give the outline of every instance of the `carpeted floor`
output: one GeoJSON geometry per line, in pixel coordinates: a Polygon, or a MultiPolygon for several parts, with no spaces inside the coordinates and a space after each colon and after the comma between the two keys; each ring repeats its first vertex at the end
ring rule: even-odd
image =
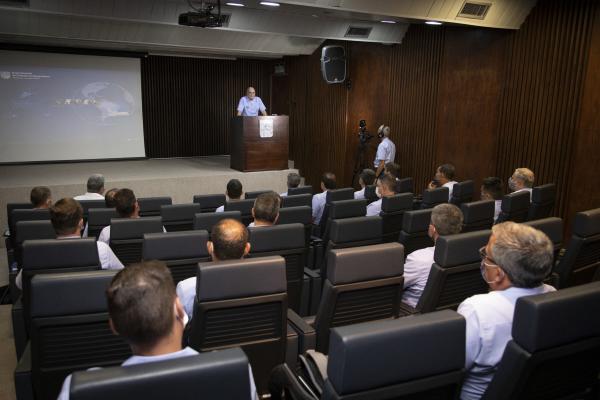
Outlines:
{"type": "Polygon", "coordinates": [[[2,305],[0,308],[0,400],[15,400],[16,398],[14,387],[13,375],[16,364],[16,358],[12,333],[11,310],[12,305],[2,305]]]}

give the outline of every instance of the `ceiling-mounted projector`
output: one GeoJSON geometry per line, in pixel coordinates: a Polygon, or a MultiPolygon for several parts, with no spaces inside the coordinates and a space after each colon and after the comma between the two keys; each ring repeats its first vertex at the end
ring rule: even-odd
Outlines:
{"type": "Polygon", "coordinates": [[[192,26],[206,28],[210,28],[221,27],[224,21],[224,17],[221,14],[221,7],[220,0],[204,1],[199,2],[199,5],[194,5],[193,0],[188,0],[188,3],[193,10],[179,15],[178,21],[179,25],[192,26]],[[218,12],[212,13],[216,6],[218,12]]]}

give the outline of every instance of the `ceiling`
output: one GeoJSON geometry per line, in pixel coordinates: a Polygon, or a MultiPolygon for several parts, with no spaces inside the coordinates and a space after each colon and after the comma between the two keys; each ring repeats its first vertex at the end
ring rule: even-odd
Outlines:
{"type": "MultiPolygon", "coordinates": [[[[466,0],[280,0],[280,7],[268,7],[259,4],[259,0],[239,0],[245,7],[225,6],[223,0],[222,14],[229,14],[229,22],[223,28],[209,29],[178,25],[178,15],[192,10],[186,0],[0,0],[0,42],[139,51],[161,54],[207,57],[246,57],[277,58],[287,55],[311,54],[325,39],[348,40],[392,44],[400,43],[410,24],[433,20],[445,23],[505,29],[518,29],[535,4],[535,0],[467,0],[471,3],[491,3],[484,19],[462,18],[458,16],[466,0]],[[369,36],[351,37],[346,36],[349,27],[367,28],[369,36]],[[396,23],[382,23],[381,20],[390,20],[396,23]]],[[[194,0],[194,4],[199,5],[201,0],[194,0]]]]}

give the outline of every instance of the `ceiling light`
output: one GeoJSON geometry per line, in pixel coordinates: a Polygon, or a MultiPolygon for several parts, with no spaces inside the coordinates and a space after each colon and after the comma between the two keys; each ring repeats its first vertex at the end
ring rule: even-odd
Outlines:
{"type": "Polygon", "coordinates": [[[280,6],[280,3],[274,2],[265,1],[261,1],[260,4],[265,6],[278,7],[280,6]]]}
{"type": "Polygon", "coordinates": [[[227,2],[226,5],[229,6],[240,7],[244,7],[244,4],[243,3],[233,2],[227,2]]]}
{"type": "Polygon", "coordinates": [[[425,24],[432,25],[442,25],[442,22],[436,21],[425,21],[425,24]]]}
{"type": "Polygon", "coordinates": [[[392,20],[382,20],[379,22],[383,23],[390,24],[396,24],[396,21],[392,20]]]}

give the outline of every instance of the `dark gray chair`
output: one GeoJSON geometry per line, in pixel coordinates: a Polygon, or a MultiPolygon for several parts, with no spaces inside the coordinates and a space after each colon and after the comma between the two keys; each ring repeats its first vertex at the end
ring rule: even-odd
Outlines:
{"type": "Polygon", "coordinates": [[[200,204],[191,203],[189,204],[163,205],[160,212],[163,225],[168,232],[179,231],[187,231],[193,229],[195,213],[196,214],[201,212],[201,208],[200,204]]]}
{"type": "Polygon", "coordinates": [[[234,219],[241,222],[242,221],[241,212],[239,211],[225,211],[223,212],[213,212],[199,213],[194,215],[194,224],[193,226],[194,230],[204,230],[208,232],[210,237],[213,226],[223,219],[234,219]]]}
{"type": "Polygon", "coordinates": [[[349,200],[345,200],[333,201],[328,204],[327,203],[328,211],[326,219],[324,214],[320,222],[321,230],[321,237],[324,243],[328,243],[332,221],[355,217],[361,217],[366,215],[367,201],[363,199],[351,199],[349,200]]]}
{"type": "Polygon", "coordinates": [[[172,205],[172,198],[167,196],[163,196],[161,197],[151,197],[139,198],[137,199],[140,210],[140,217],[155,216],[161,216],[161,207],[165,205],[172,205]]]}
{"type": "Polygon", "coordinates": [[[48,239],[52,239],[56,238],[56,233],[50,220],[28,220],[26,221],[20,221],[16,223],[14,231],[15,235],[15,239],[14,256],[18,266],[23,266],[23,243],[28,240],[48,239]]]}
{"type": "Polygon", "coordinates": [[[312,207],[312,195],[308,194],[298,194],[300,195],[284,196],[282,198],[282,202],[281,207],[284,208],[304,206],[312,207]]]}
{"type": "Polygon", "coordinates": [[[78,201],[82,207],[83,211],[83,215],[84,223],[87,222],[88,217],[90,208],[91,209],[98,208],[106,208],[106,203],[104,199],[100,199],[96,200],[80,200],[78,201]]]}
{"type": "Polygon", "coordinates": [[[559,257],[559,254],[562,249],[563,243],[563,236],[564,226],[562,218],[552,217],[525,222],[524,224],[530,226],[539,230],[546,234],[553,243],[554,249],[555,261],[557,261],[559,257]]]}
{"type": "Polygon", "coordinates": [[[422,210],[415,210],[404,212],[402,229],[399,235],[398,242],[404,245],[405,252],[405,256],[416,250],[433,246],[433,240],[428,235],[428,230],[431,219],[431,209],[426,209],[422,210]]]}
{"type": "Polygon", "coordinates": [[[474,190],[474,182],[471,180],[465,180],[467,181],[458,182],[454,184],[451,198],[450,199],[450,203],[460,207],[461,204],[470,202],[473,200],[474,190]]]}
{"type": "Polygon", "coordinates": [[[13,209],[9,217],[8,216],[11,244],[14,249],[16,247],[16,243],[17,231],[16,226],[18,222],[23,221],[31,221],[50,220],[50,214],[48,209],[13,209]]]}
{"type": "Polygon", "coordinates": [[[251,211],[254,205],[255,199],[246,199],[244,200],[229,201],[225,204],[224,211],[239,211],[241,214],[242,223],[247,226],[251,223],[253,219],[251,211]]]}
{"type": "Polygon", "coordinates": [[[110,225],[111,219],[115,218],[119,218],[117,211],[113,208],[94,208],[89,210],[87,225],[88,229],[88,237],[94,237],[97,239],[99,235],[103,228],[110,225]]]}
{"type": "Polygon", "coordinates": [[[342,188],[338,189],[328,190],[326,194],[326,201],[325,205],[323,209],[323,213],[320,220],[318,229],[317,236],[322,237],[325,232],[327,221],[329,217],[329,208],[331,207],[331,203],[338,201],[347,200],[354,200],[354,188],[342,188]]]}
{"type": "Polygon", "coordinates": [[[515,307],[511,341],[507,344],[501,361],[494,376],[483,397],[484,400],[517,399],[599,399],[600,350],[600,282],[593,283],[539,295],[522,297],[518,299],[515,307]]]}
{"type": "Polygon", "coordinates": [[[298,186],[300,187],[292,188],[288,188],[287,195],[289,196],[303,194],[308,194],[312,195],[313,194],[313,190],[312,186],[298,186]]]}
{"type": "Polygon", "coordinates": [[[383,226],[383,242],[396,242],[402,229],[404,213],[413,209],[413,193],[403,193],[388,197],[382,197],[382,210],[380,214],[383,226]]]}
{"type": "Polygon", "coordinates": [[[140,262],[142,258],[143,235],[149,233],[156,233],[163,232],[163,227],[161,217],[145,217],[141,218],[111,219],[110,242],[110,246],[115,254],[124,265],[140,262]]]}
{"type": "Polygon", "coordinates": [[[218,207],[225,205],[226,201],[226,196],[223,194],[209,194],[207,195],[194,195],[193,199],[193,203],[198,203],[201,207],[201,212],[215,212],[218,207]]]}
{"type": "Polygon", "coordinates": [[[129,400],[133,399],[158,400],[169,398],[181,400],[195,400],[199,398],[250,399],[250,382],[248,370],[248,359],[241,349],[235,348],[168,360],[122,367],[114,367],[96,370],[75,372],[72,378],[69,399],[74,400],[108,399],[115,400],[129,400]]]}
{"type": "Polygon", "coordinates": [[[423,197],[421,207],[423,209],[429,209],[434,207],[439,204],[448,203],[449,197],[449,189],[445,187],[438,187],[440,188],[429,189],[423,190],[423,197]]]}
{"type": "Polygon", "coordinates": [[[527,220],[535,220],[549,217],[552,215],[552,211],[554,207],[556,196],[556,185],[552,183],[538,186],[532,189],[531,203],[527,220]]]}
{"type": "Polygon", "coordinates": [[[197,271],[197,264],[200,262],[206,262],[210,261],[210,256],[207,249],[208,232],[204,230],[161,233],[152,233],[143,235],[142,258],[145,260],[160,260],[165,261],[171,272],[175,284],[182,280],[195,276],[197,271]]]}
{"type": "Polygon", "coordinates": [[[530,193],[527,191],[520,191],[504,195],[502,201],[501,211],[497,219],[496,223],[499,223],[507,221],[511,221],[519,223],[527,221],[530,205],[530,193]]]}
{"type": "Polygon", "coordinates": [[[404,193],[413,193],[414,191],[414,182],[412,177],[408,177],[406,178],[401,178],[396,180],[396,190],[395,190],[397,194],[404,193]]]}
{"type": "Polygon", "coordinates": [[[463,225],[462,232],[467,232],[490,229],[494,225],[495,207],[495,200],[482,200],[480,201],[461,203],[460,208],[463,214],[463,225]]]}
{"type": "Polygon", "coordinates": [[[259,190],[257,191],[253,191],[245,192],[245,199],[255,199],[260,195],[266,193],[272,192],[272,190],[259,190]]]}

